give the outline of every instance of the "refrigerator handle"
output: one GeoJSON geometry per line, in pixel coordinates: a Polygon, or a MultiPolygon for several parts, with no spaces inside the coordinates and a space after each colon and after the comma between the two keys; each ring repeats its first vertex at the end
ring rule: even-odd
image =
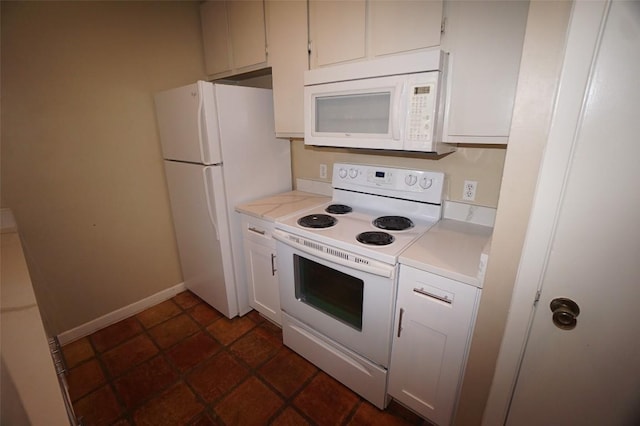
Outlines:
{"type": "Polygon", "coordinates": [[[203,167],[203,177],[204,185],[206,200],[207,208],[209,216],[210,221],[215,231],[217,241],[220,241],[220,238],[217,224],[212,210],[210,192],[208,176],[208,171],[211,167],[203,167]]]}
{"type": "Polygon", "coordinates": [[[207,164],[208,154],[206,159],[205,157],[204,146],[203,141],[206,137],[203,137],[205,117],[205,111],[204,107],[205,99],[203,88],[198,81],[198,112],[197,116],[198,138],[198,144],[200,152],[201,159],[203,164],[207,164]]]}

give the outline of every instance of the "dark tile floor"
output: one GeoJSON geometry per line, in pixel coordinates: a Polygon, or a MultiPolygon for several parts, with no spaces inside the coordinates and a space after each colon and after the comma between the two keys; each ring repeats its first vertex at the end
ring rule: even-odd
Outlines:
{"type": "Polygon", "coordinates": [[[65,346],[63,352],[69,368],[68,383],[76,415],[83,418],[84,425],[198,425],[429,425],[425,421],[394,402],[385,410],[381,411],[283,345],[281,330],[253,311],[244,317],[229,320],[189,292],[183,292],[171,299],[65,346]]]}

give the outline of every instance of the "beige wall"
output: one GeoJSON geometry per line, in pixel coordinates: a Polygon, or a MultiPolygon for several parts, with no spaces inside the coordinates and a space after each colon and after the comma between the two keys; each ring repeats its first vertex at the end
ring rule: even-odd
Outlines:
{"type": "Polygon", "coordinates": [[[505,164],[490,257],[485,278],[485,282],[455,424],[463,426],[480,424],[486,403],[505,326],[527,227],[540,164],[547,139],[563,55],[571,2],[563,1],[533,0],[530,7],[509,143],[505,164]]]}
{"type": "Polygon", "coordinates": [[[445,172],[447,177],[446,199],[495,208],[497,206],[506,150],[504,146],[492,147],[467,145],[467,147],[459,147],[456,152],[439,157],[430,154],[424,155],[418,154],[364,151],[319,147],[305,146],[303,140],[293,140],[292,147],[293,177],[313,180],[331,182],[332,170],[334,162],[347,162],[393,166],[445,172]],[[473,202],[462,201],[463,184],[465,180],[478,181],[476,198],[473,202]],[[327,178],[322,180],[319,176],[320,163],[328,166],[327,178]]]}
{"type": "Polygon", "coordinates": [[[2,2],[1,55],[2,122],[1,135],[1,206],[13,209],[24,240],[37,296],[44,309],[49,331],[55,333],[65,331],[182,282],[171,221],[152,101],[152,92],[188,83],[204,77],[198,2],[2,2]]]}

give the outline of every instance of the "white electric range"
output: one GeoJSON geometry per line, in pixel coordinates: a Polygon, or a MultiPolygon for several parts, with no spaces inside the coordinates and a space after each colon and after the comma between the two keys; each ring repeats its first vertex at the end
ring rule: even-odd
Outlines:
{"type": "Polygon", "coordinates": [[[444,173],[376,166],[336,163],[334,167],[332,180],[333,192],[331,202],[276,221],[273,236],[276,240],[284,343],[380,408],[387,407],[386,377],[390,359],[392,325],[397,286],[398,256],[441,218],[444,181],[444,173]]]}

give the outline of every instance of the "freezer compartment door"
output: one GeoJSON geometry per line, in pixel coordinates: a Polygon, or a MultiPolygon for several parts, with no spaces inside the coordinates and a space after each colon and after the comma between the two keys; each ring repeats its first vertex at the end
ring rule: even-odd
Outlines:
{"type": "Polygon", "coordinates": [[[225,200],[221,166],[209,166],[169,161],[165,161],[165,168],[173,217],[174,226],[182,270],[183,277],[186,287],[227,317],[232,318],[238,315],[238,308],[225,200]]]}
{"type": "Polygon", "coordinates": [[[198,81],[197,83],[157,93],[154,98],[159,131],[164,159],[204,164],[208,165],[221,163],[221,158],[216,107],[213,86],[210,82],[198,81]]]}

